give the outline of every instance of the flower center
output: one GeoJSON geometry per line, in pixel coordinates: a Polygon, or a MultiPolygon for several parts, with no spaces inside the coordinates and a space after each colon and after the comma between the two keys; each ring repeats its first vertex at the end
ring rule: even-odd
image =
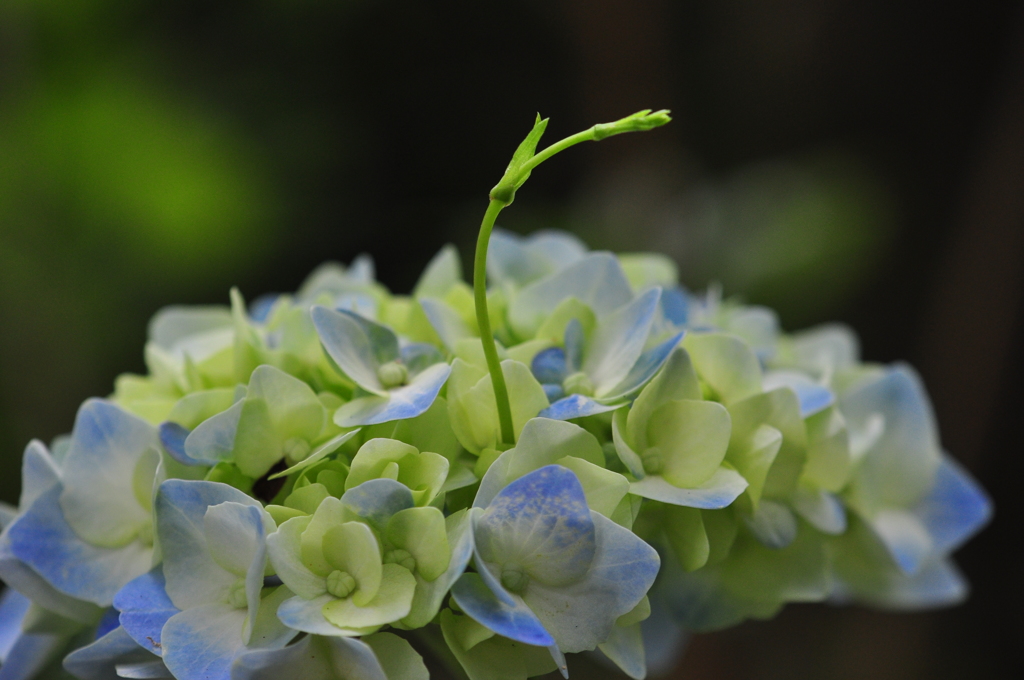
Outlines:
{"type": "Polygon", "coordinates": [[[228,601],[230,605],[238,609],[242,609],[248,606],[246,590],[246,582],[244,577],[239,577],[232,585],[228,597],[228,601]]]}
{"type": "Polygon", "coordinates": [[[284,453],[287,460],[290,465],[294,465],[306,459],[311,451],[310,445],[305,439],[294,437],[284,441],[284,453]]]}
{"type": "Polygon", "coordinates": [[[408,378],[408,370],[405,365],[396,360],[381,365],[377,370],[377,376],[384,388],[388,389],[404,385],[408,378]]]}
{"type": "Polygon", "coordinates": [[[409,552],[403,549],[394,549],[386,552],[383,558],[383,563],[392,563],[397,564],[407,569],[411,572],[414,572],[416,567],[416,560],[409,552]]]}
{"type": "Polygon", "coordinates": [[[664,466],[662,453],[658,447],[651,447],[642,452],[641,459],[643,465],[644,471],[650,474],[660,474],[664,466]]]}
{"type": "Polygon", "coordinates": [[[567,395],[578,394],[591,398],[594,394],[594,386],[588,375],[582,372],[576,372],[566,378],[563,382],[563,390],[567,395]]]}
{"type": "Polygon", "coordinates": [[[355,589],[356,583],[354,578],[347,572],[336,570],[327,575],[326,584],[328,592],[332,595],[338,598],[343,599],[349,596],[355,589]]]}
{"type": "Polygon", "coordinates": [[[507,565],[503,567],[501,575],[501,583],[505,588],[514,593],[520,593],[525,590],[529,582],[529,577],[519,565],[507,565]]]}

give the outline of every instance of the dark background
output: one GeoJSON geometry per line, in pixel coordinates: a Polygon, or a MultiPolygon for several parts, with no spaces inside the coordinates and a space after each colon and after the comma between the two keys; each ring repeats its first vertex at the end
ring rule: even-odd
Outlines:
{"type": "Polygon", "coordinates": [[[717,279],[728,293],[773,306],[789,331],[828,320],[844,320],[861,334],[865,359],[909,361],[920,370],[933,398],[945,446],[974,472],[996,499],[996,520],[958,556],[975,589],[968,604],[938,613],[893,614],[818,605],[789,606],[777,619],[695,638],[674,677],[715,680],[758,678],[1019,678],[1024,588],[1021,434],[1024,261],[1024,14],[1019,3],[812,0],[531,0],[509,3],[337,0],[202,1],[198,0],[7,0],[0,10],[0,497],[16,500],[20,453],[30,438],[66,433],[83,398],[109,393],[118,372],[141,371],[147,318],[163,304],[225,302],[231,284],[248,296],[295,288],[320,261],[373,254],[380,279],[398,293],[407,291],[430,256],[450,240],[468,256],[487,195],[537,111],[551,117],[550,140],[645,107],[673,109],[670,127],[577,148],[539,169],[500,222],[509,229],[569,228],[596,248],[663,250],[679,262],[684,283],[699,288],[717,279]]]}

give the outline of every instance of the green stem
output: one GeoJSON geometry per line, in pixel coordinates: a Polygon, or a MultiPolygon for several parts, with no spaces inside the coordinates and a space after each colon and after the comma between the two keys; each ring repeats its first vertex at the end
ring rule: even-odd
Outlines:
{"type": "Polygon", "coordinates": [[[513,424],[509,397],[491,327],[487,304],[486,277],[486,264],[489,241],[497,216],[505,206],[503,202],[492,199],[482,221],[477,243],[474,266],[474,290],[476,314],[484,353],[492,380],[499,419],[502,443],[509,445],[515,445],[513,424]]]}
{"type": "Polygon", "coordinates": [[[597,141],[596,126],[593,127],[570,136],[559,141],[549,146],[534,156],[524,164],[521,170],[518,174],[521,176],[530,172],[543,162],[560,152],[576,144],[587,141],[597,141]]]}
{"type": "Polygon", "coordinates": [[[476,313],[482,344],[492,381],[499,418],[502,446],[515,446],[514,433],[509,396],[496,348],[487,307],[486,284],[486,264],[489,241],[498,213],[514,200],[515,192],[526,180],[534,168],[560,152],[583,141],[598,141],[620,133],[649,130],[671,121],[668,110],[652,112],[648,109],[611,123],[597,124],[588,129],[565,138],[535,154],[536,146],[547,127],[547,119],[541,119],[538,113],[534,127],[517,149],[502,179],[491,191],[489,205],[482,222],[478,238],[474,266],[474,292],[476,313]]]}

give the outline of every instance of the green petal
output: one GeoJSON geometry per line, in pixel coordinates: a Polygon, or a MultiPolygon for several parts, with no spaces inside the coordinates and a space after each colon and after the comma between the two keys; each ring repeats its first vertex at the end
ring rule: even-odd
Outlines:
{"type": "Polygon", "coordinates": [[[348,432],[339,434],[322,444],[312,451],[308,457],[288,469],[275,474],[269,477],[270,480],[286,477],[309,467],[319,462],[334,452],[360,432],[360,428],[348,432]]]}
{"type": "Polygon", "coordinates": [[[838,492],[846,485],[852,471],[852,460],[849,442],[849,434],[844,420],[836,407],[832,407],[807,419],[806,423],[808,438],[807,462],[803,472],[803,480],[810,484],[832,492],[838,492]]]}
{"type": "Polygon", "coordinates": [[[407,569],[394,564],[385,564],[382,569],[382,576],[376,596],[371,600],[361,605],[357,603],[355,596],[344,599],[334,599],[323,606],[323,616],[335,626],[348,629],[367,628],[384,625],[401,619],[409,613],[416,586],[416,579],[407,569]]]}
{"type": "MultiPolygon", "coordinates": [[[[322,550],[325,559],[332,569],[348,573],[356,580],[356,589],[351,596],[352,602],[358,606],[365,606],[377,596],[382,583],[382,568],[379,544],[371,528],[367,525],[360,522],[348,522],[329,528],[324,534],[322,541],[322,550]]],[[[354,628],[374,624],[351,624],[354,628]]]]}
{"type": "Polygon", "coordinates": [[[710,546],[709,541],[702,518],[702,511],[698,509],[679,506],[670,506],[665,509],[665,532],[671,546],[678,560],[685,570],[692,571],[706,565],[710,552],[710,546]]]}
{"type": "Polygon", "coordinates": [[[301,540],[301,557],[303,564],[311,571],[319,576],[324,577],[328,576],[334,569],[326,559],[323,553],[323,539],[329,529],[344,522],[345,518],[344,507],[339,499],[328,497],[322,501],[302,535],[301,540]]]}
{"type": "Polygon", "coordinates": [[[736,336],[720,333],[690,333],[683,339],[683,344],[690,354],[698,374],[725,403],[729,404],[761,392],[761,369],[758,360],[747,344],[736,336]]]}
{"type": "Polygon", "coordinates": [[[610,519],[629,490],[629,482],[623,475],[596,465],[580,458],[566,457],[557,461],[557,463],[572,470],[578,478],[583,488],[588,507],[610,519]]]}
{"type": "Polygon", "coordinates": [[[585,336],[589,338],[597,323],[596,315],[590,307],[575,297],[569,297],[562,301],[558,305],[545,320],[537,332],[534,339],[550,341],[560,345],[563,341],[567,325],[571,319],[577,319],[581,325],[585,336]]]}
{"type": "Polygon", "coordinates": [[[397,463],[408,455],[415,455],[419,453],[416,448],[402,442],[391,439],[377,438],[368,441],[361,446],[352,461],[350,472],[346,481],[346,490],[350,489],[371,479],[379,478],[386,467],[391,463],[397,463]]]}
{"type": "Polygon", "coordinates": [[[660,450],[663,467],[661,473],[667,481],[681,488],[696,487],[710,479],[724,459],[728,446],[731,429],[731,419],[725,408],[718,403],[694,400],[679,400],[666,403],[652,413],[647,429],[649,445],[660,450]]]}
{"type": "Polygon", "coordinates": [[[726,459],[742,474],[749,484],[747,492],[755,508],[761,498],[766,478],[782,444],[782,434],[776,429],[767,425],[761,425],[745,438],[732,438],[726,459]]]}
{"type": "Polygon", "coordinates": [[[619,253],[618,258],[625,274],[631,286],[636,292],[654,286],[660,286],[664,288],[672,287],[678,285],[678,268],[672,259],[659,253],[619,253]]]}
{"type": "Polygon", "coordinates": [[[451,555],[446,533],[445,517],[441,511],[432,507],[418,507],[404,510],[397,513],[389,520],[386,531],[386,539],[394,546],[408,551],[416,561],[416,571],[427,581],[433,581],[447,570],[451,555]]]}
{"type": "Polygon", "coordinates": [[[646,428],[652,412],[657,408],[670,401],[684,399],[694,400],[701,399],[701,390],[688,353],[680,347],[672,353],[661,371],[640,393],[629,412],[627,421],[620,424],[620,433],[631,448],[642,451],[648,447],[646,428]]]}
{"type": "Polygon", "coordinates": [[[782,443],[765,481],[763,494],[772,497],[784,497],[793,492],[802,473],[806,459],[807,435],[805,423],[800,415],[799,402],[794,392],[784,387],[748,398],[730,405],[729,410],[733,420],[733,433],[741,442],[743,437],[752,437],[754,430],[764,423],[782,432],[782,443]]]}
{"type": "Polygon", "coordinates": [[[429,680],[429,673],[421,657],[407,641],[391,633],[383,632],[364,637],[362,641],[372,649],[385,674],[387,680],[429,680]]]}
{"type": "Polygon", "coordinates": [[[442,630],[446,642],[471,680],[524,680],[556,670],[557,666],[550,654],[545,648],[528,645],[495,635],[487,637],[477,631],[479,626],[467,616],[454,615],[450,610],[443,610],[440,620],[442,630]],[[463,647],[463,640],[469,641],[478,640],[471,648],[463,647]],[[466,627],[474,629],[467,633],[466,627]]]}
{"type": "Polygon", "coordinates": [[[458,252],[454,245],[446,244],[431,260],[421,275],[413,293],[414,297],[428,296],[442,298],[451,287],[462,280],[462,271],[458,252]]]}
{"type": "Polygon", "coordinates": [[[177,423],[191,430],[207,419],[230,408],[234,401],[234,388],[219,388],[196,392],[186,395],[176,402],[166,420],[177,423]]]}

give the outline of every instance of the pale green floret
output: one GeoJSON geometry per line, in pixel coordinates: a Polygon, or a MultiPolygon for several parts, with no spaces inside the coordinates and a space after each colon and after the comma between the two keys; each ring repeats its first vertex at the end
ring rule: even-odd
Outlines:
{"type": "Polygon", "coordinates": [[[248,602],[246,592],[246,581],[245,577],[240,577],[235,580],[230,589],[228,596],[228,600],[229,604],[237,609],[243,609],[248,607],[248,602]]]}
{"type": "Polygon", "coordinates": [[[526,588],[529,583],[529,576],[520,565],[509,564],[504,566],[501,575],[501,583],[505,588],[514,593],[522,593],[526,588]]]}
{"type": "Polygon", "coordinates": [[[650,474],[660,474],[664,468],[664,463],[661,451],[658,447],[651,447],[641,452],[641,460],[643,465],[644,471],[650,474]]]}
{"type": "Polygon", "coordinates": [[[413,573],[416,569],[416,560],[408,551],[401,549],[388,550],[385,554],[382,561],[386,564],[391,563],[397,564],[407,569],[413,573]]]}
{"type": "Polygon", "coordinates": [[[297,437],[293,437],[285,441],[283,447],[285,458],[289,465],[294,465],[306,459],[311,451],[311,447],[308,441],[297,437]]]}
{"type": "Polygon", "coordinates": [[[389,389],[401,386],[406,384],[409,373],[407,367],[399,361],[395,360],[382,364],[377,370],[377,376],[384,388],[389,389]]]}
{"type": "Polygon", "coordinates": [[[576,372],[567,377],[563,383],[563,389],[567,395],[577,394],[588,397],[593,397],[595,390],[593,383],[588,375],[583,372],[576,372]]]}
{"type": "Polygon", "coordinates": [[[334,570],[326,577],[326,587],[328,592],[333,596],[344,599],[348,597],[356,588],[356,582],[352,575],[345,571],[338,570],[334,570]]]}
{"type": "Polygon", "coordinates": [[[384,478],[396,480],[409,488],[417,505],[424,506],[434,499],[441,490],[449,471],[449,461],[439,454],[427,451],[420,452],[413,446],[389,438],[375,438],[367,441],[358,451],[352,461],[351,469],[345,482],[346,491],[372,479],[384,478]]]}

